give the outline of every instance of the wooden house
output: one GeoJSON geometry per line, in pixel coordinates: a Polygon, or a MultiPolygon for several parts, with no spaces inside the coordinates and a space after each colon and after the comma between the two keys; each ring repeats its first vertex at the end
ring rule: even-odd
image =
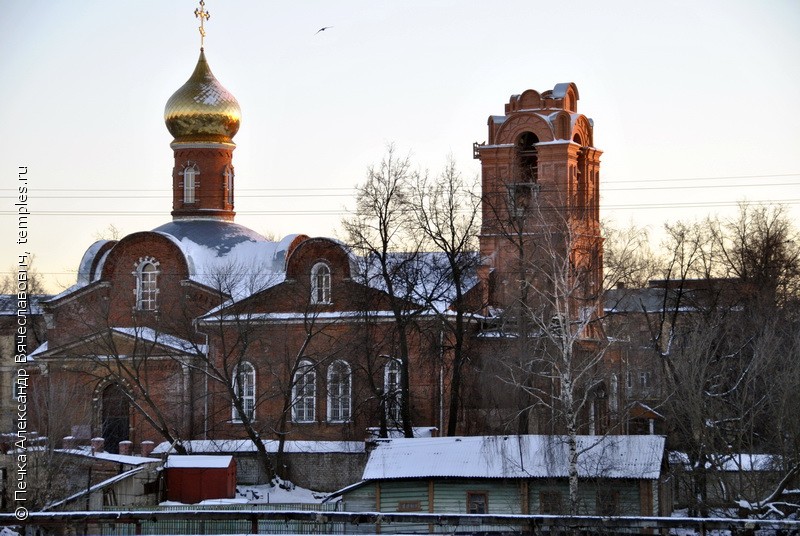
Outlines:
{"type": "MultiPolygon", "coordinates": [[[[520,436],[487,436],[380,440],[370,454],[361,482],[333,494],[330,499],[341,497],[345,511],[409,512],[459,514],[565,514],[569,507],[568,476],[568,446],[565,436],[524,435],[520,436]]],[[[662,495],[665,464],[665,439],[660,436],[578,436],[580,513],[587,515],[637,515],[650,516],[666,514],[670,501],[662,495]]]]}

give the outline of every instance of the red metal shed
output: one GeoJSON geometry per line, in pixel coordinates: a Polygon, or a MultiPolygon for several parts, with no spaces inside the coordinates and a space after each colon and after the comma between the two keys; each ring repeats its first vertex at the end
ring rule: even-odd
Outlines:
{"type": "Polygon", "coordinates": [[[211,499],[234,498],[236,485],[236,463],[231,455],[170,455],[165,465],[167,486],[167,500],[190,504],[198,503],[204,500],[211,499]]]}

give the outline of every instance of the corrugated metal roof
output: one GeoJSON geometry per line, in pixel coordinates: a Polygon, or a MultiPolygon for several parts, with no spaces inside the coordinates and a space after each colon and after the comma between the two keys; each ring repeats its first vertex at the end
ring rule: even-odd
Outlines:
{"type": "MultiPolygon", "coordinates": [[[[566,478],[568,474],[568,445],[566,436],[525,435],[521,436],[486,436],[442,438],[396,439],[380,442],[370,455],[363,474],[363,480],[439,477],[499,478],[566,478]]],[[[579,474],[581,478],[612,478],[655,479],[659,477],[665,442],[662,436],[640,435],[636,436],[578,436],[579,474]]]]}

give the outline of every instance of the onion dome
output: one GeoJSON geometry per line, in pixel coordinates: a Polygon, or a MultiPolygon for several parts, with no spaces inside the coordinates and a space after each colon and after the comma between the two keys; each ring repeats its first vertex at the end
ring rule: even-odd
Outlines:
{"type": "Polygon", "coordinates": [[[241,110],[235,97],[221,85],[211,72],[202,49],[196,68],[186,83],[171,96],[166,105],[164,116],[167,128],[177,142],[223,142],[231,143],[240,126],[241,110]]]}

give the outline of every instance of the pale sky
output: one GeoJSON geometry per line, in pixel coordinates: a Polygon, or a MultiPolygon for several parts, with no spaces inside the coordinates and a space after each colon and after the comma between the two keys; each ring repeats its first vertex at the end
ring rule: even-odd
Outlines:
{"type": "MultiPolygon", "coordinates": [[[[731,214],[740,200],[786,203],[796,218],[800,210],[800,3],[795,0],[586,1],[546,2],[535,0],[298,0],[290,2],[247,0],[207,0],[206,54],[215,76],[238,98],[243,116],[235,153],[237,222],[263,233],[332,236],[369,164],[378,162],[391,141],[421,167],[437,173],[451,153],[464,174],[478,174],[478,161],[472,160],[472,142],[485,141],[487,116],[501,114],[510,95],[532,88],[542,92],[561,82],[575,82],[581,92],[577,110],[595,120],[595,146],[604,151],[601,168],[601,217],[648,226],[656,232],[665,222],[731,214]]],[[[28,166],[31,218],[29,248],[56,291],[73,283],[82,252],[111,224],[125,234],[155,227],[170,220],[172,152],[162,113],[167,99],[190,76],[200,52],[194,1],[5,0],[0,8],[0,155],[2,171],[0,246],[4,272],[16,263],[16,167],[28,166]]]]}

